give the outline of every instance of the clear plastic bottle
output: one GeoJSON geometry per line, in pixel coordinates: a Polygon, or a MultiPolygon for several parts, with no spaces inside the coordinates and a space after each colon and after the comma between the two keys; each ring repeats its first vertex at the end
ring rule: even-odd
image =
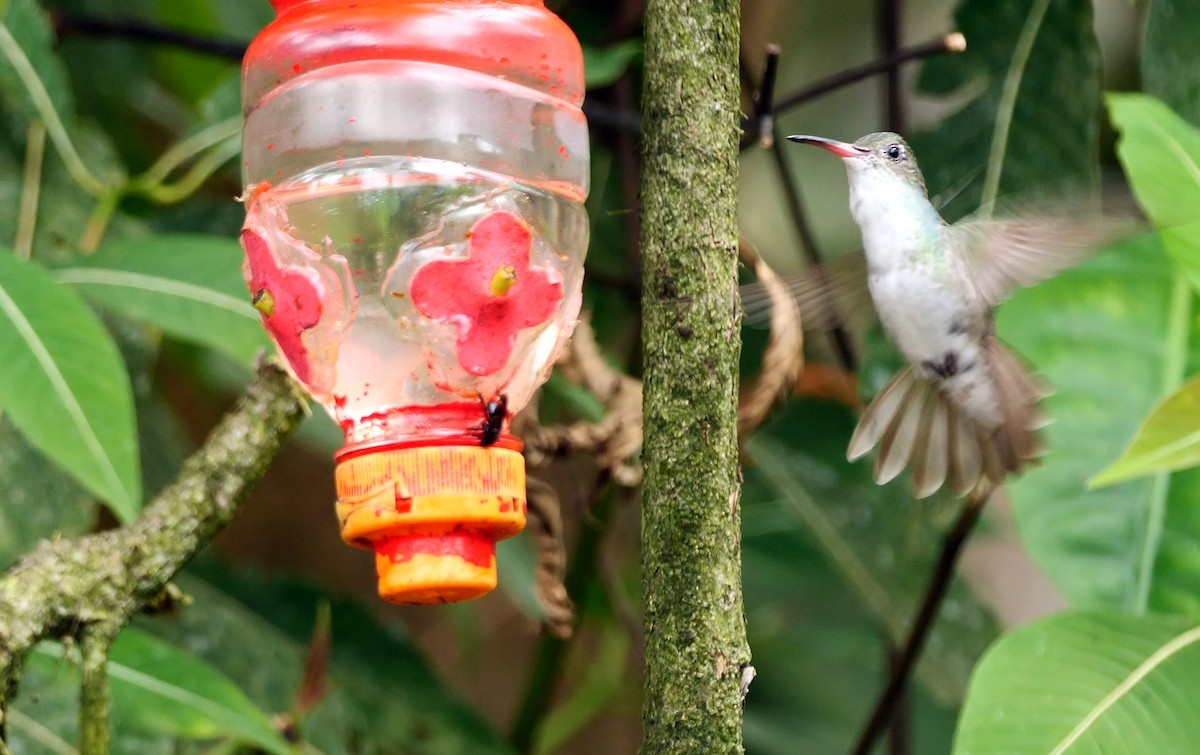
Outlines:
{"type": "Polygon", "coordinates": [[[524,470],[519,441],[507,432],[507,415],[527,403],[569,337],[578,313],[589,222],[584,211],[589,169],[581,52],[572,32],[538,0],[440,0],[273,0],[279,16],[250,45],[243,68],[246,275],[252,295],[291,369],[346,432],[347,446],[338,453],[339,514],[347,541],[376,548],[383,597],[402,602],[437,602],[473,597],[494,587],[495,567],[463,570],[455,560],[479,567],[496,539],[519,531],[524,521],[524,470]],[[452,545],[425,542],[432,536],[466,539],[456,556],[452,545]],[[428,548],[396,555],[405,538],[428,548]],[[496,532],[475,532],[481,519],[498,520],[496,532]]]}

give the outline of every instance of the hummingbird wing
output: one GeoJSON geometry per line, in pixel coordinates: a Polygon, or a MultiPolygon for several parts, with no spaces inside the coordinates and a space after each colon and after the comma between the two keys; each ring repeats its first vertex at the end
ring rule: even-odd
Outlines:
{"type": "MultiPolygon", "coordinates": [[[[797,304],[804,329],[832,329],[839,326],[857,326],[863,324],[863,314],[874,312],[867,283],[866,256],[860,251],[845,254],[794,273],[779,276],[780,281],[797,304]]],[[[772,310],[770,291],[758,281],[741,286],[740,291],[745,320],[748,325],[761,327],[769,324],[772,310]]]]}
{"type": "Polygon", "coordinates": [[[961,278],[983,303],[990,307],[1000,304],[1017,288],[1032,285],[1076,264],[1096,250],[1131,232],[1134,228],[1133,221],[1092,214],[1089,218],[1037,215],[993,219],[969,218],[947,228],[947,244],[958,264],[961,278]]]}

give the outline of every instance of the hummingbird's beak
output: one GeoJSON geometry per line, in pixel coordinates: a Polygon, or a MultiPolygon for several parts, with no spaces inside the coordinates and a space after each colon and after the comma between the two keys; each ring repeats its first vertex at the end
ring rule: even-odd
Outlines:
{"type": "Polygon", "coordinates": [[[869,154],[870,150],[856,145],[826,138],[806,135],[791,135],[786,137],[790,141],[818,146],[823,148],[842,158],[856,158],[869,154]]]}

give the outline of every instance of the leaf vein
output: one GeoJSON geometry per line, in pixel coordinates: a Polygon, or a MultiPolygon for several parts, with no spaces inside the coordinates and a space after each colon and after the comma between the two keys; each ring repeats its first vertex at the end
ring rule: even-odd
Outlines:
{"type": "Polygon", "coordinates": [[[1150,674],[1173,656],[1195,642],[1200,641],[1200,625],[1177,636],[1149,656],[1087,713],[1067,736],[1055,746],[1049,755],[1060,755],[1081,738],[1096,721],[1150,674]]]}
{"type": "Polygon", "coordinates": [[[251,306],[242,300],[212,289],[173,279],[133,272],[109,270],[92,270],[81,268],[69,268],[59,272],[59,279],[70,284],[87,284],[128,288],[166,294],[193,301],[210,305],[248,319],[257,319],[257,315],[251,306]]]}
{"type": "Polygon", "coordinates": [[[78,429],[89,453],[100,466],[102,474],[107,478],[110,485],[114,485],[113,493],[126,493],[125,488],[110,458],[104,453],[104,449],[87,417],[57,364],[31,324],[4,288],[0,285],[0,309],[7,315],[50,381],[55,392],[60,398],[72,422],[78,429]]]}

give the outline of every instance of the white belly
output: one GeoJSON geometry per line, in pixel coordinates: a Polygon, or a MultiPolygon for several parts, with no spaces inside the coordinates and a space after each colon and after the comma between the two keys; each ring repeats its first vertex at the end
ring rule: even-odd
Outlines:
{"type": "Polygon", "coordinates": [[[947,352],[963,353],[977,348],[978,333],[970,334],[979,318],[979,314],[970,312],[964,301],[922,269],[894,270],[869,276],[869,286],[883,326],[909,362],[941,361],[947,352]]]}
{"type": "Polygon", "coordinates": [[[869,286],[883,326],[906,359],[923,375],[938,384],[943,393],[970,416],[987,426],[997,426],[1000,421],[999,405],[990,371],[982,346],[986,312],[974,308],[936,277],[919,266],[873,274],[869,278],[869,286]]]}

